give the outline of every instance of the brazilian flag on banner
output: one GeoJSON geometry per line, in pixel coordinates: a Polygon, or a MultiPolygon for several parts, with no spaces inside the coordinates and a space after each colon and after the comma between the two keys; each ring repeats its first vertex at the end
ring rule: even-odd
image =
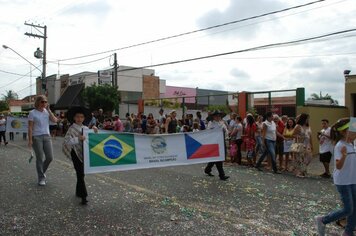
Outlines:
{"type": "Polygon", "coordinates": [[[90,167],[109,166],[116,165],[137,164],[136,157],[134,135],[130,134],[117,134],[109,133],[97,134],[89,133],[89,151],[90,167]]]}

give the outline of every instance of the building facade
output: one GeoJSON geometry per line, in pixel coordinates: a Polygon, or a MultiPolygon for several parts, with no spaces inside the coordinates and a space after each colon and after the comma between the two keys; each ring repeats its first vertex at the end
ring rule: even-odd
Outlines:
{"type": "Polygon", "coordinates": [[[345,106],[348,107],[350,112],[350,116],[355,117],[356,117],[356,75],[345,75],[345,106]]]}

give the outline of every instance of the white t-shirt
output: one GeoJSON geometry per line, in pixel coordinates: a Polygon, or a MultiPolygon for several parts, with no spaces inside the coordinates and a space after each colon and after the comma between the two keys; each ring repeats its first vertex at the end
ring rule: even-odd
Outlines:
{"type": "Polygon", "coordinates": [[[234,128],[235,129],[237,130],[236,136],[236,140],[239,139],[241,139],[243,130],[243,127],[241,123],[235,123],[234,128]]]}
{"type": "Polygon", "coordinates": [[[1,132],[6,131],[6,121],[3,117],[3,119],[0,119],[0,131],[3,131],[1,132]]]}
{"type": "Polygon", "coordinates": [[[321,132],[319,143],[319,153],[323,153],[332,152],[333,146],[331,141],[328,137],[330,137],[330,133],[331,129],[329,126],[327,129],[322,129],[321,132]],[[327,137],[325,136],[329,136],[327,137]]]}
{"type": "Polygon", "coordinates": [[[334,151],[335,165],[336,167],[336,160],[340,160],[342,157],[341,148],[346,145],[347,151],[347,156],[344,163],[343,167],[340,170],[335,168],[333,175],[334,183],[334,184],[339,185],[347,185],[356,184],[356,158],[355,147],[352,143],[348,143],[344,141],[340,140],[336,145],[334,151]]]}
{"type": "Polygon", "coordinates": [[[264,123],[266,126],[266,128],[265,139],[273,141],[276,141],[276,125],[274,121],[269,122],[267,119],[264,123]]]}
{"type": "Polygon", "coordinates": [[[49,114],[47,110],[45,108],[42,112],[37,110],[38,109],[35,109],[29,112],[28,120],[30,121],[33,121],[33,131],[32,135],[35,136],[44,135],[48,135],[50,134],[49,129],[49,114]]]}

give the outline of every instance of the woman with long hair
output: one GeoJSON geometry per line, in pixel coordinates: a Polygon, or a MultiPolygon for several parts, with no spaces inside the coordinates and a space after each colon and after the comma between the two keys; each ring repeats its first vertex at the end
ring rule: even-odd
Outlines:
{"type": "Polygon", "coordinates": [[[299,143],[303,145],[303,149],[299,150],[299,152],[295,152],[294,154],[295,158],[295,166],[296,176],[299,177],[305,177],[307,173],[307,168],[311,161],[313,148],[311,136],[311,130],[309,126],[309,115],[305,113],[301,113],[297,118],[296,121],[296,125],[293,132],[293,136],[296,143],[299,143]]]}
{"type": "Polygon", "coordinates": [[[336,144],[334,150],[335,167],[333,175],[333,180],[343,204],[343,208],[332,212],[325,216],[319,216],[315,217],[318,235],[325,235],[325,231],[326,225],[342,218],[347,217],[347,222],[343,236],[354,235],[352,230],[355,230],[356,222],[356,155],[354,143],[355,139],[348,134],[348,130],[350,125],[350,118],[343,118],[336,122],[331,129],[331,138],[336,144]]]}

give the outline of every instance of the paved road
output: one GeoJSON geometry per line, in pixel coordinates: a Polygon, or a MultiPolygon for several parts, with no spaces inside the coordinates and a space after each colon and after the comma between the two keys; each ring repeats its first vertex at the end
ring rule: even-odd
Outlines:
{"type": "MultiPolygon", "coordinates": [[[[199,165],[87,175],[86,180],[89,193],[89,206],[80,206],[80,200],[74,196],[75,182],[75,173],[71,163],[61,152],[62,137],[54,140],[55,159],[47,172],[48,184],[44,187],[37,186],[36,178],[35,163],[28,163],[29,154],[26,150],[26,143],[17,137],[15,141],[5,147],[0,145],[0,235],[315,235],[313,219],[315,215],[328,212],[339,205],[338,196],[331,181],[317,177],[321,167],[317,160],[313,161],[310,177],[303,179],[297,178],[289,174],[275,175],[268,172],[259,172],[248,167],[226,166],[225,171],[232,177],[224,183],[216,177],[208,177],[203,174],[204,165],[199,165]]],[[[336,235],[343,232],[334,225],[330,225],[329,232],[336,235]]]]}

